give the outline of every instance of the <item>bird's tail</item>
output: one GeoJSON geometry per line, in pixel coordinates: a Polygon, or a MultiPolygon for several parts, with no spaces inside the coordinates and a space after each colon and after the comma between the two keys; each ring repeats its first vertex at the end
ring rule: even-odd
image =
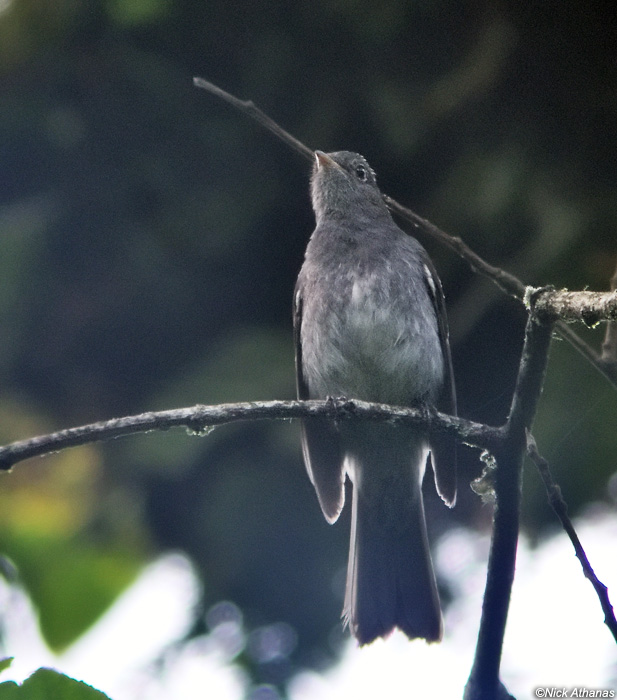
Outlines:
{"type": "Polygon", "coordinates": [[[384,498],[382,493],[380,500],[386,513],[375,507],[375,498],[368,497],[363,488],[353,488],[351,535],[345,602],[343,616],[360,645],[370,643],[378,637],[385,637],[397,626],[411,639],[422,638],[430,642],[439,641],[442,635],[441,609],[428,544],[422,496],[419,484],[411,483],[412,494],[391,493],[384,498]],[[394,510],[397,517],[387,516],[394,510]]]}

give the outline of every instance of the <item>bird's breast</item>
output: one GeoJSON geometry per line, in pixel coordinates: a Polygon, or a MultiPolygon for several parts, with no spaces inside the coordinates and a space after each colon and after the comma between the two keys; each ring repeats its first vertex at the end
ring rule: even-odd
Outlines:
{"type": "Polygon", "coordinates": [[[400,267],[383,265],[366,271],[351,269],[344,275],[322,277],[305,307],[302,335],[303,356],[310,391],[313,397],[340,396],[402,405],[433,399],[443,380],[443,356],[434,349],[440,347],[436,320],[431,301],[423,288],[417,288],[408,282],[414,277],[400,267]]]}

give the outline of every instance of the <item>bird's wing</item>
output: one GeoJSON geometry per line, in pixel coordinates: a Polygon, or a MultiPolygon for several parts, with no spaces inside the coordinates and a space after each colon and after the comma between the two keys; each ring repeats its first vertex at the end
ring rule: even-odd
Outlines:
{"type": "MultiPolygon", "coordinates": [[[[331,420],[312,418],[301,420],[303,456],[309,476],[315,488],[321,508],[327,521],[331,523],[337,521],[344,504],[344,463],[339,431],[331,420]]],[[[294,293],[294,307],[293,312],[297,391],[298,399],[305,400],[310,398],[308,386],[303,372],[301,332],[303,303],[302,286],[299,280],[294,293]]]]}
{"type": "MultiPolygon", "coordinates": [[[[440,280],[427,254],[424,259],[425,282],[433,304],[438,323],[439,338],[444,362],[444,378],[443,387],[438,402],[437,408],[443,412],[452,415],[457,415],[457,406],[446,309],[444,296],[440,280]]],[[[451,507],[455,504],[457,487],[457,442],[454,436],[442,434],[431,437],[431,457],[437,491],[445,503],[451,507]]]]}

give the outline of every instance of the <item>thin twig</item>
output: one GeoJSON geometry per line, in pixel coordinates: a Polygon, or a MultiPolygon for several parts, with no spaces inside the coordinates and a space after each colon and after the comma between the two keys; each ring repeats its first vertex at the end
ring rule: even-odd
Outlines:
{"type": "Polygon", "coordinates": [[[183,427],[196,435],[205,435],[216,426],[247,420],[277,420],[312,417],[325,417],[337,420],[344,420],[352,417],[366,420],[391,421],[428,428],[435,432],[446,431],[459,436],[463,441],[489,448],[499,440],[499,430],[485,425],[435,412],[429,415],[424,411],[411,408],[396,407],[353,400],[328,400],[324,401],[269,401],[234,403],[207,406],[203,405],[128,416],[63,430],[49,434],[15,442],[0,448],[0,470],[9,470],[16,464],[29,458],[41,456],[67,448],[118,437],[178,427],[183,427]]]}
{"type": "MultiPolygon", "coordinates": [[[[469,264],[472,270],[488,278],[508,295],[524,302],[526,285],[515,276],[508,272],[492,265],[485,261],[458,237],[452,236],[385,194],[384,201],[391,211],[397,214],[416,228],[420,228],[453,250],[469,264]]],[[[252,102],[241,100],[201,77],[194,77],[194,85],[220,98],[255,120],[306,158],[313,160],[314,152],[304,144],[281,127],[252,102]]],[[[603,376],[617,388],[617,363],[609,364],[562,321],[555,324],[555,330],[566,340],[572,344],[603,376]]]]}
{"type": "Polygon", "coordinates": [[[459,237],[453,236],[445,232],[429,221],[423,218],[385,194],[384,199],[389,209],[409,222],[416,228],[420,228],[451,249],[467,262],[472,270],[485,276],[493,281],[500,289],[513,298],[523,301],[526,288],[524,284],[513,275],[486,262],[476,253],[459,237]]]}
{"type": "Polygon", "coordinates": [[[314,161],[314,151],[310,149],[280,126],[260,109],[250,100],[244,101],[239,99],[210,82],[200,77],[194,77],[193,80],[194,85],[205,90],[227,102],[239,110],[247,114],[310,161],[314,161]]]}
{"type": "Polygon", "coordinates": [[[544,483],[550,504],[560,521],[574,548],[576,556],[580,561],[585,577],[590,581],[596,592],[605,616],[604,621],[617,643],[617,623],[613,607],[610,601],[607,586],[598,579],[590,563],[567,512],[567,505],[562,495],[560,487],[554,481],[548,462],[539,454],[535,440],[529,431],[527,437],[527,452],[537,468],[544,483]]]}

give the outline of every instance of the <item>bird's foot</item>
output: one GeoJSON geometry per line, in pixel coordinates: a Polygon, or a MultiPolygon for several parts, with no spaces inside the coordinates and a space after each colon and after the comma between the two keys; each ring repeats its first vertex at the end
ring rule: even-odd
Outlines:
{"type": "Polygon", "coordinates": [[[341,418],[342,414],[353,412],[353,401],[345,396],[340,396],[336,397],[332,396],[327,396],[326,402],[329,406],[335,420],[335,421],[341,418]]]}

